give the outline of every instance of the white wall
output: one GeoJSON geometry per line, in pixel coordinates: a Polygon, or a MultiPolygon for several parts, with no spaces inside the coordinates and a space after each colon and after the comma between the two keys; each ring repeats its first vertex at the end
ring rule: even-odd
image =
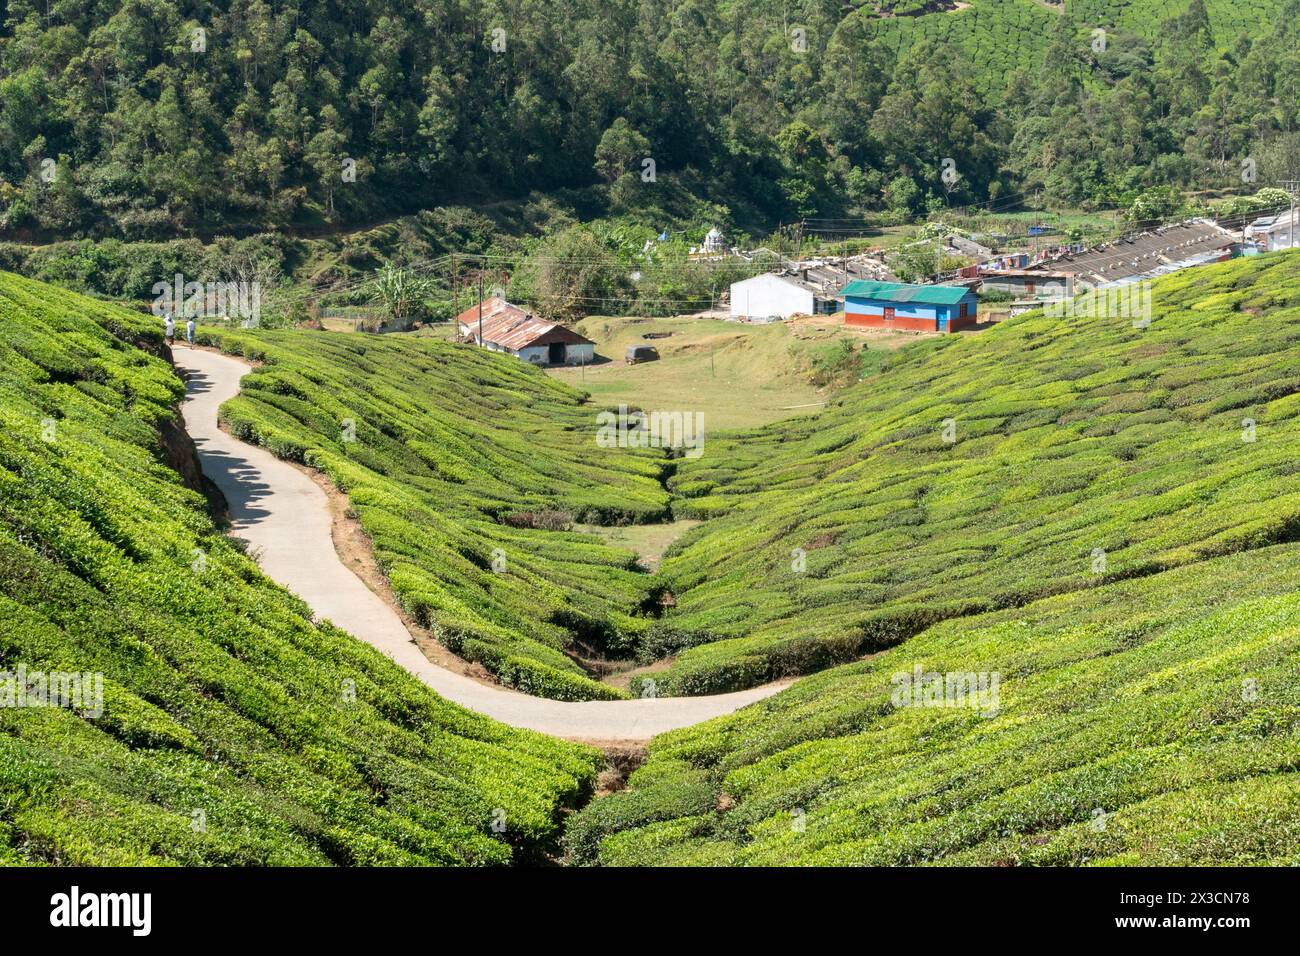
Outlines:
{"type": "Polygon", "coordinates": [[[594,360],[594,344],[566,345],[566,364],[570,365],[591,364],[594,360]]]}
{"type": "MultiPolygon", "coordinates": [[[[594,344],[565,344],[565,365],[591,364],[594,359],[594,344]]],[[[529,346],[511,353],[523,360],[544,365],[548,364],[549,345],[529,346]]]]}
{"type": "MultiPolygon", "coordinates": [[[[1293,232],[1289,220],[1279,226],[1272,226],[1267,236],[1267,251],[1277,251],[1291,248],[1293,232]]],[[[1300,247],[1300,222],[1294,229],[1295,244],[1300,247]]]]}
{"type": "Polygon", "coordinates": [[[731,284],[730,290],[730,314],[734,317],[760,317],[777,316],[787,318],[795,314],[814,314],[814,293],[783,278],[768,273],[731,284]]]}
{"type": "Polygon", "coordinates": [[[1027,281],[1034,281],[1035,287],[1034,296],[1040,298],[1053,298],[1070,295],[1069,280],[1053,278],[1041,278],[1034,280],[1028,280],[1018,277],[1013,278],[993,276],[983,276],[983,287],[988,290],[1009,292],[1015,295],[1027,295],[1026,288],[1027,281]]]}

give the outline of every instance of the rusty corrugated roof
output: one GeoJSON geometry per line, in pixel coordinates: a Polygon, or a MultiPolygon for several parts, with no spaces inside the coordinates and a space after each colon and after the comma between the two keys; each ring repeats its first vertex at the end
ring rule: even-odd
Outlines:
{"type": "MultiPolygon", "coordinates": [[[[512,312],[521,317],[527,315],[525,311],[501,298],[496,296],[492,296],[482,301],[482,316],[485,332],[489,321],[504,312],[512,312]]],[[[479,307],[476,303],[457,316],[456,322],[462,326],[473,326],[476,332],[479,315],[479,307]]]]}
{"type": "MultiPolygon", "coordinates": [[[[571,344],[594,344],[588,339],[564,326],[541,319],[498,297],[483,300],[482,323],[482,340],[509,351],[516,351],[541,342],[542,338],[550,337],[571,344]]],[[[476,304],[457,316],[457,322],[473,340],[478,341],[479,325],[479,310],[476,304]]]]}

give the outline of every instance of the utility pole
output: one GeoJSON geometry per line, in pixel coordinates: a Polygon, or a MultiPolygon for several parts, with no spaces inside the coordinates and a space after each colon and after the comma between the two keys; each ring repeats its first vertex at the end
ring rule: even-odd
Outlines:
{"type": "Polygon", "coordinates": [[[1295,249],[1296,217],[1296,209],[1297,199],[1300,195],[1300,180],[1286,180],[1281,182],[1281,187],[1289,192],[1290,197],[1289,248],[1295,249]]]}
{"type": "Polygon", "coordinates": [[[483,273],[481,267],[478,272],[478,345],[483,348],[483,273]]]}

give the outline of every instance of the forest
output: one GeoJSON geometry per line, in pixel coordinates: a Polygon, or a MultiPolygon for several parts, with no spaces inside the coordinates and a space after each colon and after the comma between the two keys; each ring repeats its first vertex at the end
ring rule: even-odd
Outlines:
{"type": "Polygon", "coordinates": [[[802,217],[884,212],[902,221],[953,205],[1034,197],[1075,206],[1122,204],[1152,185],[1225,192],[1281,179],[1300,139],[1300,0],[1251,4],[1250,17],[1213,0],[1048,5],[1026,0],[976,0],[971,5],[754,0],[429,0],[177,2],[173,0],[0,0],[0,239],[35,242],[77,238],[162,239],[271,232],[326,233],[446,205],[481,207],[540,194],[588,218],[617,215],[654,223],[710,220],[760,234],[802,217]]]}

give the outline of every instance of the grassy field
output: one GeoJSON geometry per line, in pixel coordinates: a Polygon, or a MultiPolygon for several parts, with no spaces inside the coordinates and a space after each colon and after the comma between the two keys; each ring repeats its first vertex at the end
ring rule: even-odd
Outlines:
{"type": "Polygon", "coordinates": [[[585,655],[629,655],[650,621],[641,611],[652,583],[631,552],[569,527],[575,522],[612,525],[654,522],[669,518],[668,495],[662,485],[671,465],[663,450],[602,448],[596,444],[597,411],[581,394],[515,358],[417,335],[366,335],[302,331],[236,333],[204,330],[204,337],[225,349],[267,362],[243,380],[241,395],[222,406],[222,415],[236,436],[264,445],[279,456],[321,469],[344,491],[374,545],[377,559],[405,610],[451,650],[488,668],[500,681],[542,696],[576,700],[626,695],[589,677],[567,652],[581,643],[585,655]]]}
{"type": "Polygon", "coordinates": [[[950,337],[893,353],[886,370],[841,395],[825,413],[711,441],[701,458],[684,460],[670,482],[677,516],[710,519],[678,540],[658,572],[678,605],[652,629],[654,646],[683,651],[657,684],[664,693],[712,693],[843,662],[899,641],[942,619],[1005,607],[1294,538],[1300,523],[1300,494],[1293,483],[1300,373],[1294,350],[1300,339],[1300,255],[1266,256],[1178,273],[1155,284],[1153,323],[1138,329],[1130,318],[1021,316],[974,336],[950,337]]]}
{"type": "Polygon", "coordinates": [[[162,354],[161,327],[150,317],[0,273],[0,670],[102,674],[102,709],[0,706],[0,865],[156,865],[499,864],[540,857],[557,838],[562,810],[578,804],[594,786],[597,752],[505,727],[445,702],[368,645],[332,628],[313,624],[309,608],[271,582],[212,525],[203,499],[169,465],[181,440],[174,409],[184,389],[162,354]],[[170,434],[173,453],[165,455],[161,434],[170,434]]]}
{"type": "Polygon", "coordinates": [[[637,555],[641,564],[652,569],[657,567],[667,549],[683,534],[701,523],[688,518],[674,521],[649,524],[604,526],[592,525],[579,526],[578,530],[598,535],[612,545],[632,551],[637,555]]]}
{"type": "MultiPolygon", "coordinates": [[[[859,350],[863,341],[843,332],[840,323],[833,320],[749,325],[712,318],[679,318],[657,319],[592,317],[574,327],[596,343],[597,356],[611,360],[582,368],[555,369],[549,374],[588,393],[600,405],[703,413],[706,434],[725,429],[749,428],[786,418],[815,412],[843,380],[819,385],[818,366],[836,358],[839,341],[852,341],[859,350]],[[627,345],[653,345],[661,356],[660,361],[629,366],[623,361],[627,345]],[[671,333],[665,338],[643,339],[646,334],[671,333]]],[[[858,374],[875,368],[895,342],[868,342],[858,374]]]]}

